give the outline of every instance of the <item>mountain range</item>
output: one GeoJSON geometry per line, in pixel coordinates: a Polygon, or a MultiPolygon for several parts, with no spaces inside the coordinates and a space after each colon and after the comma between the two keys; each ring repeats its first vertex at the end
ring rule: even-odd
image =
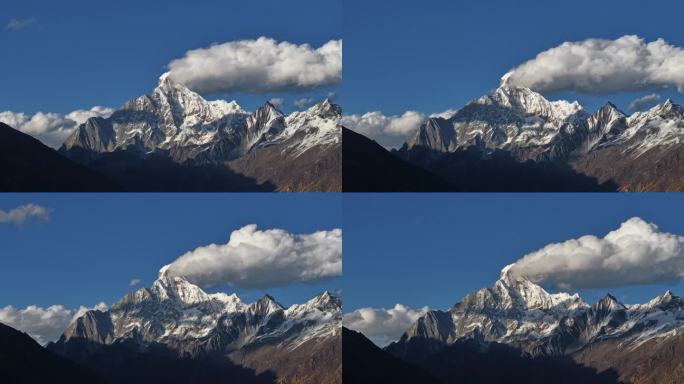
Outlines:
{"type": "MultiPolygon", "coordinates": [[[[447,117],[430,117],[400,149],[392,151],[397,157],[439,176],[455,189],[469,191],[684,191],[684,108],[669,100],[646,111],[627,115],[611,103],[607,103],[596,112],[590,114],[578,102],[550,101],[540,94],[528,88],[508,85],[504,83],[490,94],[474,100],[447,117]]],[[[374,190],[379,188],[370,180],[364,190],[374,190]]]]}
{"type": "Polygon", "coordinates": [[[422,368],[446,382],[460,382],[455,378],[480,377],[467,382],[496,382],[507,375],[519,378],[520,382],[667,383],[684,382],[682,351],[684,324],[684,300],[668,291],[644,304],[626,305],[608,293],[595,304],[587,304],[578,294],[550,293],[525,277],[513,276],[509,266],[502,271],[500,279],[490,288],[481,289],[468,295],[447,311],[431,310],[414,322],[397,341],[387,346],[385,352],[422,368]],[[563,378],[551,376],[553,372],[562,373],[563,378]],[[503,376],[491,374],[493,367],[503,376]]]}
{"type": "MultiPolygon", "coordinates": [[[[151,93],[129,101],[107,118],[94,117],[77,127],[58,150],[59,154],[86,167],[128,191],[340,191],[342,187],[342,155],[341,108],[328,98],[306,110],[285,115],[268,101],[252,113],[243,110],[235,101],[208,101],[182,84],[173,81],[168,73],[160,77],[157,87],[151,93]]],[[[33,156],[32,148],[23,147],[24,157],[33,156]]],[[[9,167],[20,167],[24,163],[9,163],[9,167]]]]}
{"type": "Polygon", "coordinates": [[[86,366],[114,383],[141,383],[145,382],[186,383],[191,382],[214,383],[227,381],[245,383],[340,383],[342,371],[341,358],[341,299],[337,296],[326,291],[303,304],[296,304],[286,308],[267,295],[252,304],[244,303],[238,296],[221,293],[208,294],[184,278],[168,276],[165,267],[150,288],[143,288],[128,294],[106,311],[90,310],[69,326],[59,340],[46,346],[48,350],[86,366]]]}

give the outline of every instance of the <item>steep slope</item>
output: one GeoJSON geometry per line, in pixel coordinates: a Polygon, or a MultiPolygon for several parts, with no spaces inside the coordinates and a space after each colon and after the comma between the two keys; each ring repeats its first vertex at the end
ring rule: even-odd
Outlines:
{"type": "Polygon", "coordinates": [[[423,362],[436,360],[435,354],[450,346],[470,341],[485,347],[494,343],[512,348],[521,356],[536,359],[570,357],[581,363],[595,368],[600,372],[613,369],[621,380],[632,382],[658,382],[653,377],[680,377],[681,373],[676,369],[667,374],[654,373],[655,366],[676,367],[684,363],[679,356],[671,353],[684,328],[684,301],[669,291],[645,304],[626,306],[609,294],[593,305],[589,305],[578,296],[564,293],[551,294],[524,277],[514,276],[508,266],[493,287],[482,289],[468,295],[448,311],[431,311],[412,324],[399,341],[387,347],[388,351],[409,361],[423,362]],[[668,357],[657,365],[653,363],[656,356],[668,357]]]}
{"type": "Polygon", "coordinates": [[[34,341],[31,337],[10,327],[0,323],[0,381],[7,383],[94,383],[106,383],[106,381],[88,369],[74,362],[52,353],[47,350],[34,341]]]}
{"type": "Polygon", "coordinates": [[[395,357],[376,346],[362,334],[349,329],[343,328],[343,382],[359,384],[381,384],[385,383],[389,384],[438,383],[439,381],[428,373],[420,368],[395,357]]]}
{"type": "MultiPolygon", "coordinates": [[[[188,360],[199,366],[207,365],[207,372],[216,370],[220,373],[233,372],[245,382],[259,382],[270,377],[286,382],[313,383],[317,382],[338,383],[341,369],[340,310],[341,303],[338,297],[326,292],[305,303],[285,308],[268,295],[251,304],[244,303],[235,295],[209,294],[181,277],[169,277],[164,268],[152,286],[127,294],[107,312],[89,311],[70,325],[58,341],[48,346],[50,350],[87,365],[117,382],[124,382],[119,370],[129,371],[127,365],[137,358],[160,363],[176,360],[188,360]],[[120,362],[112,366],[108,361],[120,362]]],[[[134,379],[143,382],[151,373],[142,366],[134,365],[134,379]]]]}
{"type": "Polygon", "coordinates": [[[684,109],[668,100],[646,112],[638,112],[628,117],[609,102],[591,115],[576,102],[548,101],[541,95],[525,87],[513,87],[503,84],[490,94],[472,101],[448,118],[430,118],[398,152],[403,159],[432,171],[465,190],[557,190],[574,191],[619,189],[625,191],[669,191],[682,190],[684,129],[684,109]],[[482,180],[505,178],[512,171],[521,174],[525,180],[510,179],[496,184],[484,184],[482,180]],[[491,167],[492,159],[498,159],[501,165],[491,167]],[[526,164],[522,168],[515,164],[526,164]]]}
{"type": "Polygon", "coordinates": [[[268,101],[253,113],[245,112],[236,102],[208,101],[164,74],[151,94],[130,101],[106,119],[94,118],[79,126],[60,149],[61,154],[110,175],[131,190],[229,190],[332,191],[341,189],[341,131],[339,125],[342,109],[327,99],[304,111],[285,115],[268,101]]]}
{"type": "Polygon", "coordinates": [[[437,176],[419,167],[409,163],[389,152],[375,142],[353,131],[343,128],[342,132],[343,174],[343,189],[347,192],[380,192],[405,191],[409,192],[430,191],[452,191],[456,189],[437,176]]]}
{"type": "Polygon", "coordinates": [[[117,184],[100,174],[61,156],[51,148],[47,147],[39,141],[0,122],[0,191],[34,192],[47,191],[118,191],[122,189],[117,184]]]}

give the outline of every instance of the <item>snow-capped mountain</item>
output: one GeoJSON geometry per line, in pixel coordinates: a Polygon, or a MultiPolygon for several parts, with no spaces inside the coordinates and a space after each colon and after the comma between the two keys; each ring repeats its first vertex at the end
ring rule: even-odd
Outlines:
{"type": "Polygon", "coordinates": [[[470,294],[447,311],[431,311],[412,324],[399,341],[387,348],[391,350],[401,350],[401,344],[409,343],[413,339],[428,339],[451,345],[462,340],[475,340],[482,343],[498,343],[515,347],[527,356],[554,356],[575,354],[607,341],[617,341],[622,349],[633,350],[647,342],[684,334],[684,300],[669,291],[645,304],[625,305],[609,294],[593,305],[589,305],[576,294],[558,293],[552,294],[526,278],[514,276],[510,273],[509,266],[502,271],[501,278],[490,288],[485,288],[470,294]]]}
{"type": "Polygon", "coordinates": [[[628,117],[609,102],[594,113],[588,113],[578,102],[550,101],[529,88],[509,86],[504,80],[501,86],[488,95],[473,100],[448,118],[431,117],[398,152],[399,157],[429,169],[448,179],[455,166],[445,167],[443,161],[449,155],[477,151],[481,159],[487,160],[496,152],[504,152],[517,162],[533,161],[538,163],[546,161],[569,165],[580,173],[597,178],[599,182],[613,182],[622,190],[646,189],[670,190],[684,187],[667,181],[680,179],[684,165],[681,154],[684,146],[684,109],[670,100],[645,112],[637,112],[628,117]],[[635,180],[627,170],[635,168],[642,169],[650,176],[645,180],[635,180]]]}
{"type": "MultiPolygon", "coordinates": [[[[184,167],[228,167],[230,171],[255,179],[259,184],[268,183],[275,184],[275,189],[288,190],[311,184],[314,177],[306,166],[311,163],[317,169],[334,165],[328,158],[341,156],[341,108],[327,99],[305,110],[285,115],[268,101],[252,113],[243,110],[235,101],[208,101],[182,84],[174,81],[167,73],[161,76],[157,86],[151,93],[129,101],[107,118],[91,118],[81,125],[65,141],[59,152],[70,158],[103,172],[130,189],[140,188],[112,171],[120,167],[123,158],[127,168],[139,167],[142,162],[163,159],[184,167]],[[287,180],[278,180],[277,174],[287,174],[287,180]]],[[[340,176],[336,184],[341,184],[341,170],[325,169],[331,174],[340,176]]],[[[321,190],[334,189],[337,186],[323,185],[321,190]]],[[[206,189],[191,184],[187,189],[206,189]]]]}
{"type": "MultiPolygon", "coordinates": [[[[198,359],[217,357],[229,358],[233,363],[242,365],[261,371],[270,370],[284,376],[298,369],[298,365],[317,359],[325,361],[318,353],[338,349],[341,338],[341,299],[327,291],[302,304],[297,304],[285,308],[272,297],[267,295],[253,303],[246,303],[234,294],[217,293],[209,294],[182,277],[167,276],[166,268],[162,268],[156,281],[148,288],[143,288],[127,294],[107,311],[91,310],[72,323],[57,342],[47,346],[50,350],[82,362],[90,356],[120,345],[135,345],[138,350],[153,350],[155,345],[162,345],[179,357],[198,359]],[[280,354],[283,358],[258,358],[262,352],[280,354]]],[[[309,367],[306,375],[314,373],[316,367],[309,367]]],[[[336,365],[337,361],[331,360],[326,363],[336,365]]]]}
{"type": "Polygon", "coordinates": [[[180,277],[168,277],[164,268],[158,278],[150,288],[143,288],[126,295],[106,312],[94,310],[88,312],[71,324],[56,345],[67,343],[74,339],[85,339],[106,345],[129,339],[144,345],[154,343],[164,344],[183,354],[195,355],[208,352],[218,352],[226,354],[252,344],[263,342],[276,344],[287,349],[292,349],[312,340],[340,335],[340,298],[326,291],[305,303],[285,308],[268,294],[256,302],[247,304],[234,294],[230,295],[223,293],[207,294],[199,287],[180,277]]]}

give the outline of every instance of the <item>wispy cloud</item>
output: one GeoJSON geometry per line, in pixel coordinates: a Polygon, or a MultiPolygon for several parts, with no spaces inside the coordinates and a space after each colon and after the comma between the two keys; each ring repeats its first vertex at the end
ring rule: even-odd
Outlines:
{"type": "Polygon", "coordinates": [[[285,103],[285,100],[282,98],[271,98],[269,101],[272,105],[279,108],[280,107],[285,103]]]}
{"type": "Polygon", "coordinates": [[[302,109],[313,102],[314,102],[314,99],[312,98],[308,98],[304,97],[306,98],[301,98],[294,101],[293,103],[297,108],[302,109]]]}
{"type": "Polygon", "coordinates": [[[13,18],[5,25],[5,29],[8,30],[16,31],[24,29],[36,23],[36,19],[32,17],[31,18],[27,18],[23,19],[13,18]]]}
{"type": "Polygon", "coordinates": [[[140,284],[141,283],[141,279],[137,278],[133,278],[129,283],[129,286],[136,286],[140,284]]]}
{"type": "Polygon", "coordinates": [[[638,98],[632,101],[629,106],[629,110],[638,110],[642,108],[656,103],[661,97],[658,93],[653,93],[648,95],[638,98]]]}
{"type": "Polygon", "coordinates": [[[0,223],[12,224],[18,227],[22,226],[33,219],[41,221],[48,221],[50,218],[50,211],[45,207],[35,204],[25,204],[7,211],[0,210],[0,223]]]}

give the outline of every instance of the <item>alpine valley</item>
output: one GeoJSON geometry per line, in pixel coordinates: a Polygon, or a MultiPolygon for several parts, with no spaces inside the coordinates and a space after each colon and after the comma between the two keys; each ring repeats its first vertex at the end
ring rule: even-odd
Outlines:
{"type": "MultiPolygon", "coordinates": [[[[85,189],[103,189],[101,178],[119,187],[107,188],[134,191],[340,191],[342,187],[341,148],[342,133],[340,124],[341,108],[327,99],[305,110],[285,115],[268,101],[252,113],[243,110],[235,101],[229,102],[223,100],[209,101],[171,78],[168,73],[160,77],[158,85],[150,95],[142,96],[128,102],[107,118],[94,117],[77,127],[57,152],[75,163],[71,167],[83,166],[98,174],[97,187],[87,188],[88,180],[80,180],[85,189]]],[[[32,185],[23,185],[14,179],[10,186],[17,190],[32,190],[32,185]]],[[[73,190],[81,187],[57,187],[58,190],[73,190]]],[[[42,180],[32,180],[33,184],[43,185],[42,180]]]]}
{"type": "MultiPolygon", "coordinates": [[[[578,294],[549,293],[540,286],[523,277],[514,276],[508,267],[501,272],[501,278],[490,288],[482,289],[468,295],[447,311],[435,310],[429,311],[410,326],[398,341],[387,346],[384,351],[413,366],[423,369],[426,375],[437,377],[444,383],[498,383],[505,382],[528,383],[684,383],[684,300],[668,291],[645,304],[625,305],[609,294],[594,304],[587,304],[578,294]]],[[[353,367],[345,365],[345,371],[353,367]]]]}
{"type": "Polygon", "coordinates": [[[304,303],[285,308],[268,294],[252,304],[244,303],[235,295],[220,293],[209,294],[184,278],[168,276],[164,267],[150,288],[143,288],[128,294],[106,311],[90,310],[70,325],[58,341],[47,345],[48,350],[82,365],[113,383],[342,383],[341,342],[341,301],[338,296],[325,292],[304,303]]]}
{"type": "MultiPolygon", "coordinates": [[[[587,112],[578,102],[550,101],[529,88],[508,85],[504,76],[501,86],[488,95],[475,99],[448,117],[431,117],[400,149],[392,151],[397,157],[439,176],[455,190],[472,191],[684,191],[684,108],[669,100],[646,111],[627,115],[609,102],[594,113],[587,112]]],[[[355,189],[376,190],[385,188],[375,184],[371,177],[364,180],[349,180],[366,185],[355,189]]],[[[355,148],[345,149],[344,159],[355,157],[355,148]]]]}

